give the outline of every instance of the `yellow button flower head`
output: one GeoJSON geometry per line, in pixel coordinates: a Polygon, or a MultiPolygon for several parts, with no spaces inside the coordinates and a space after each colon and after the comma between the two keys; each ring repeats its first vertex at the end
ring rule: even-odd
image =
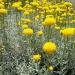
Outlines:
{"type": "Polygon", "coordinates": [[[0,14],[7,14],[7,10],[2,8],[1,10],[0,8],[0,14]]]}
{"type": "Polygon", "coordinates": [[[21,7],[18,7],[19,12],[20,11],[23,11],[23,7],[19,6],[21,7]]]}
{"type": "Polygon", "coordinates": [[[47,42],[42,46],[44,47],[42,47],[45,53],[52,54],[56,52],[56,48],[57,48],[55,43],[51,42],[47,42]]]}
{"type": "Polygon", "coordinates": [[[53,17],[47,17],[44,22],[45,22],[44,26],[51,26],[55,24],[56,24],[56,19],[53,17]]]}
{"type": "Polygon", "coordinates": [[[22,33],[25,35],[31,36],[33,34],[33,30],[30,28],[26,28],[28,29],[24,29],[22,33]]]}
{"type": "Polygon", "coordinates": [[[30,1],[26,1],[27,5],[29,2],[30,1]]]}
{"type": "Polygon", "coordinates": [[[25,11],[24,14],[25,15],[29,15],[29,11],[25,11]]]}
{"type": "Polygon", "coordinates": [[[4,8],[4,5],[0,3],[0,8],[4,8]]]}
{"type": "Polygon", "coordinates": [[[55,26],[56,31],[57,30],[60,30],[60,26],[55,26]]]}
{"type": "Polygon", "coordinates": [[[49,7],[47,6],[45,6],[41,9],[45,10],[49,10],[49,7]]]}
{"type": "Polygon", "coordinates": [[[5,0],[0,0],[0,2],[3,2],[5,0]]]}
{"type": "Polygon", "coordinates": [[[24,23],[28,24],[29,23],[32,21],[29,19],[24,19],[24,23]]]}
{"type": "Polygon", "coordinates": [[[23,30],[24,29],[28,28],[28,26],[29,25],[25,24],[23,25],[22,26],[23,30]]]}
{"type": "Polygon", "coordinates": [[[71,23],[75,23],[75,20],[71,20],[71,23]]]}
{"type": "Polygon", "coordinates": [[[31,2],[30,4],[33,6],[38,6],[40,5],[36,2],[31,2]]]}
{"type": "Polygon", "coordinates": [[[34,56],[32,57],[35,62],[37,62],[41,60],[41,55],[39,54],[34,54],[36,55],[32,55],[34,56]]]}
{"type": "Polygon", "coordinates": [[[26,19],[22,17],[21,20],[24,21],[26,19]]]}
{"type": "Polygon", "coordinates": [[[38,21],[40,17],[39,15],[36,15],[35,18],[36,21],[38,21]]]}
{"type": "Polygon", "coordinates": [[[64,28],[66,29],[60,30],[60,33],[64,36],[70,36],[74,35],[75,31],[74,32],[74,28],[64,28]]]}
{"type": "Polygon", "coordinates": [[[12,8],[18,8],[23,4],[20,2],[15,2],[12,4],[12,8]]]}
{"type": "Polygon", "coordinates": [[[53,18],[53,15],[46,15],[46,18],[53,18]]]}
{"type": "Polygon", "coordinates": [[[37,32],[38,36],[42,36],[43,35],[43,31],[39,31],[37,32]]]}
{"type": "Polygon", "coordinates": [[[66,13],[64,13],[60,16],[66,17],[66,13]]]}
{"type": "Polygon", "coordinates": [[[65,5],[67,7],[71,7],[72,5],[72,3],[68,2],[66,2],[62,5],[65,5]]]}
{"type": "Polygon", "coordinates": [[[48,69],[49,71],[53,71],[54,67],[53,69],[53,66],[49,66],[48,69]]]}

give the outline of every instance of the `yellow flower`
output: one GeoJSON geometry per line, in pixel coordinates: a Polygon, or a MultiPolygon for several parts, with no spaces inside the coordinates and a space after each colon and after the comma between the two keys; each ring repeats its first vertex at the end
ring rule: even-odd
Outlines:
{"type": "Polygon", "coordinates": [[[4,5],[0,3],[0,8],[4,8],[4,5]]]}
{"type": "Polygon", "coordinates": [[[43,35],[43,31],[39,31],[37,32],[38,36],[42,36],[43,35]]]}
{"type": "Polygon", "coordinates": [[[52,54],[56,52],[56,48],[57,48],[55,43],[51,42],[47,42],[43,45],[42,49],[43,49],[45,53],[52,54]]]}
{"type": "Polygon", "coordinates": [[[32,57],[34,61],[38,62],[39,61],[41,60],[41,55],[39,54],[34,54],[36,55],[32,55],[34,56],[32,57]]]}
{"type": "Polygon", "coordinates": [[[75,20],[71,20],[71,23],[75,23],[75,20]]]}
{"type": "Polygon", "coordinates": [[[26,1],[27,5],[29,2],[30,1],[26,1]]]}
{"type": "Polygon", "coordinates": [[[22,7],[18,7],[18,10],[21,11],[24,9],[22,7]]]}
{"type": "Polygon", "coordinates": [[[54,9],[51,9],[49,12],[52,14],[53,12],[54,14],[54,9]]]}
{"type": "Polygon", "coordinates": [[[41,16],[37,15],[35,16],[35,20],[37,20],[38,21],[40,17],[41,16]]]}
{"type": "Polygon", "coordinates": [[[24,29],[22,33],[25,35],[31,36],[33,34],[33,30],[30,28],[26,28],[28,29],[24,29]]]}
{"type": "Polygon", "coordinates": [[[48,18],[52,17],[53,19],[53,15],[46,15],[46,18],[48,18]]]}
{"type": "Polygon", "coordinates": [[[49,10],[49,7],[45,6],[44,8],[43,6],[43,10],[49,10]]]}
{"type": "Polygon", "coordinates": [[[7,10],[2,8],[1,10],[0,8],[0,14],[7,14],[7,10]]]}
{"type": "Polygon", "coordinates": [[[56,19],[53,17],[47,17],[44,22],[45,22],[44,26],[51,26],[55,24],[56,24],[56,19]]]}
{"type": "Polygon", "coordinates": [[[54,67],[53,69],[53,66],[49,66],[48,69],[49,71],[53,71],[54,67]]]}
{"type": "Polygon", "coordinates": [[[74,35],[75,30],[73,29],[75,28],[64,28],[66,29],[60,30],[60,33],[64,36],[70,36],[74,35]]]}
{"type": "Polygon", "coordinates": [[[56,12],[60,12],[62,10],[58,7],[56,10],[56,12]]]}
{"type": "Polygon", "coordinates": [[[71,7],[72,5],[72,3],[68,2],[66,2],[62,5],[65,5],[67,7],[71,7]]]}
{"type": "Polygon", "coordinates": [[[43,20],[42,25],[45,26],[45,22],[43,20]]]}
{"type": "Polygon", "coordinates": [[[23,30],[24,29],[28,28],[28,26],[29,25],[25,24],[23,25],[22,26],[23,30]]]}
{"type": "Polygon", "coordinates": [[[14,2],[12,5],[13,8],[18,8],[23,4],[20,2],[14,2]]]}
{"type": "Polygon", "coordinates": [[[38,6],[40,5],[36,2],[31,2],[30,4],[33,6],[38,6]]]}
{"type": "Polygon", "coordinates": [[[55,26],[56,31],[57,30],[60,30],[60,27],[59,26],[55,26]]]}
{"type": "Polygon", "coordinates": [[[29,13],[30,12],[26,11],[25,10],[24,15],[29,15],[29,13]]]}
{"type": "Polygon", "coordinates": [[[26,20],[24,19],[26,18],[21,18],[22,21],[26,20]]]}
{"type": "Polygon", "coordinates": [[[12,7],[15,8],[19,8],[20,6],[21,5],[13,4],[12,7]]]}
{"type": "Polygon", "coordinates": [[[24,22],[26,24],[30,23],[32,21],[29,19],[25,19],[24,22]]]}
{"type": "Polygon", "coordinates": [[[1,4],[4,4],[4,2],[1,2],[1,4]]]}
{"type": "Polygon", "coordinates": [[[0,2],[3,2],[3,0],[0,0],[0,2]]]}
{"type": "Polygon", "coordinates": [[[66,15],[66,13],[63,13],[61,16],[65,17],[66,15]]]}

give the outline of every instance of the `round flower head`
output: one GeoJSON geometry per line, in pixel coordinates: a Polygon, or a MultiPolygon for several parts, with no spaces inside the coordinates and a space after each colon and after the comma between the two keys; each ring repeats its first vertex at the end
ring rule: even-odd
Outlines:
{"type": "Polygon", "coordinates": [[[56,24],[56,19],[53,17],[47,17],[44,22],[45,23],[44,26],[51,26],[56,24]]]}
{"type": "Polygon", "coordinates": [[[41,55],[39,54],[34,54],[36,55],[32,55],[34,56],[32,57],[34,61],[38,62],[39,61],[41,60],[41,55]]]}
{"type": "Polygon", "coordinates": [[[65,5],[67,7],[71,7],[72,5],[72,3],[68,2],[66,2],[62,5],[65,5]]]}
{"type": "Polygon", "coordinates": [[[28,26],[29,25],[25,24],[23,25],[22,26],[23,30],[24,29],[28,28],[28,26]]]}
{"type": "Polygon", "coordinates": [[[35,18],[36,21],[38,21],[40,17],[39,15],[36,15],[35,18]]]}
{"type": "Polygon", "coordinates": [[[0,3],[0,8],[4,8],[4,5],[0,3]]]}
{"type": "Polygon", "coordinates": [[[29,15],[29,13],[30,12],[26,11],[25,10],[24,15],[29,15]]]}
{"type": "Polygon", "coordinates": [[[36,2],[31,2],[30,4],[33,6],[38,6],[40,5],[36,2]]]}
{"type": "Polygon", "coordinates": [[[54,67],[53,69],[53,66],[49,66],[48,69],[49,71],[53,71],[54,67]]]}
{"type": "Polygon", "coordinates": [[[15,2],[12,4],[12,8],[18,8],[23,4],[20,2],[15,2]]]}
{"type": "Polygon", "coordinates": [[[3,8],[1,9],[0,10],[0,14],[7,14],[7,10],[3,8]]]}
{"type": "Polygon", "coordinates": [[[3,2],[5,0],[0,0],[0,2],[3,2]]]}
{"type": "Polygon", "coordinates": [[[28,29],[24,29],[22,33],[25,35],[31,36],[33,34],[33,30],[30,28],[26,28],[28,29]]]}
{"type": "Polygon", "coordinates": [[[23,11],[23,8],[22,7],[18,7],[19,12],[20,11],[23,11]]]}
{"type": "Polygon", "coordinates": [[[44,52],[50,54],[52,54],[56,52],[56,48],[57,48],[55,43],[51,42],[47,42],[42,46],[44,47],[42,47],[44,52]]]}
{"type": "Polygon", "coordinates": [[[64,36],[70,36],[74,35],[75,31],[74,32],[74,28],[66,28],[61,30],[60,29],[60,33],[64,36]]]}
{"type": "Polygon", "coordinates": [[[24,23],[27,24],[31,22],[31,20],[29,19],[24,19],[24,23]]]}
{"type": "Polygon", "coordinates": [[[39,31],[37,32],[38,36],[42,36],[43,35],[43,31],[39,31]]]}

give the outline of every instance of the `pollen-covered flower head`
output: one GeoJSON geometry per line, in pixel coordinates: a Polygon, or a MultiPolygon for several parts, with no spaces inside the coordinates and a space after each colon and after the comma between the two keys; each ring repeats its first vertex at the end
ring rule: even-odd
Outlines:
{"type": "Polygon", "coordinates": [[[72,3],[68,2],[66,2],[62,5],[65,5],[67,7],[71,7],[72,5],[72,3]]]}
{"type": "Polygon", "coordinates": [[[46,42],[43,46],[42,48],[45,53],[52,54],[56,52],[57,47],[55,43],[51,42],[46,42]]]}
{"type": "Polygon", "coordinates": [[[39,36],[42,36],[43,35],[43,31],[41,30],[37,32],[38,37],[39,36]]]}
{"type": "Polygon", "coordinates": [[[1,10],[0,8],[0,14],[7,14],[7,9],[2,8],[1,10]]]}
{"type": "Polygon", "coordinates": [[[75,31],[75,28],[67,28],[60,30],[60,33],[64,36],[70,36],[74,35],[75,31]]]}
{"type": "Polygon", "coordinates": [[[46,17],[46,19],[44,21],[45,25],[44,23],[44,26],[51,26],[56,24],[56,19],[53,17],[46,17]]]}
{"type": "Polygon", "coordinates": [[[48,70],[51,71],[55,70],[54,69],[54,67],[52,66],[48,66],[48,70]]]}
{"type": "Polygon", "coordinates": [[[32,56],[33,60],[36,62],[37,62],[41,60],[41,55],[40,54],[36,54],[32,56]]]}
{"type": "Polygon", "coordinates": [[[29,28],[25,29],[24,29],[22,33],[25,35],[30,36],[33,34],[33,29],[29,28]]]}

